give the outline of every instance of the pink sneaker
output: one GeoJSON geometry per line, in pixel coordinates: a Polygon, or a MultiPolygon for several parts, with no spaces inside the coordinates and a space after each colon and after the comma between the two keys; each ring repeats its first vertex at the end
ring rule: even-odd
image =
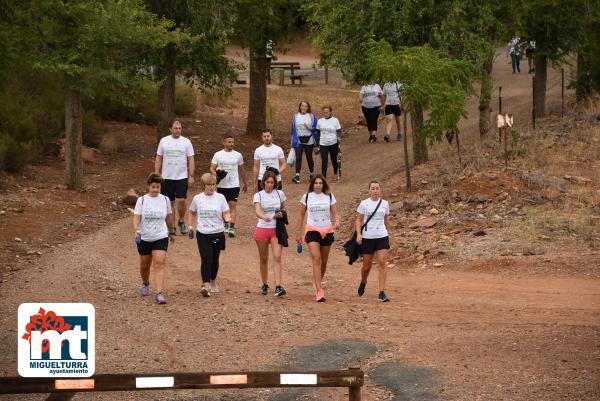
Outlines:
{"type": "Polygon", "coordinates": [[[326,301],[325,294],[324,290],[318,290],[316,294],[316,302],[324,302],[326,301]]]}

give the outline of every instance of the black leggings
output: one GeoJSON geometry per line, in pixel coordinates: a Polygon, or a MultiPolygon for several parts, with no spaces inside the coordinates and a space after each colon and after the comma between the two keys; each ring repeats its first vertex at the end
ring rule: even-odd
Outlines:
{"type": "Polygon", "coordinates": [[[339,150],[339,144],[338,143],[331,145],[321,145],[320,148],[321,157],[322,165],[322,175],[327,178],[328,159],[331,154],[331,160],[333,168],[333,172],[337,175],[338,171],[338,162],[337,158],[339,150]]]}
{"type": "Polygon", "coordinates": [[[300,173],[302,166],[302,156],[303,152],[305,153],[310,173],[313,173],[314,169],[313,150],[314,145],[302,144],[298,144],[298,147],[295,148],[296,156],[296,174],[300,173]]]}
{"type": "Polygon", "coordinates": [[[225,237],[223,232],[214,234],[204,234],[197,232],[197,237],[196,237],[201,260],[201,271],[202,281],[206,283],[216,279],[219,267],[219,258],[221,250],[223,250],[225,246],[225,237]]]}
{"type": "Polygon", "coordinates": [[[363,106],[362,109],[365,119],[367,123],[368,130],[369,132],[373,131],[377,131],[377,125],[380,112],[381,108],[380,106],[372,108],[367,108],[363,106]]]}

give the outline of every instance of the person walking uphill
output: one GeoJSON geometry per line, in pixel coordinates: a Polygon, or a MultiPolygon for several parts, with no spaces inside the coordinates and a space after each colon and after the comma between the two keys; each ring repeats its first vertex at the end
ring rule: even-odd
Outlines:
{"type": "MultiPolygon", "coordinates": [[[[175,203],[177,207],[178,217],[178,223],[182,236],[187,233],[185,222],[186,202],[188,186],[194,184],[194,173],[195,169],[194,156],[194,150],[190,140],[182,136],[182,124],[178,121],[174,121],[170,129],[171,135],[163,137],[159,143],[156,155],[155,164],[155,174],[162,174],[164,181],[161,187],[161,193],[170,199],[172,206],[175,203]]],[[[176,230],[173,226],[171,233],[176,235],[176,230]]]]}
{"type": "Polygon", "coordinates": [[[236,207],[240,191],[247,193],[246,172],[242,154],[234,150],[234,137],[230,134],[226,134],[223,140],[224,149],[216,152],[212,159],[210,169],[211,173],[217,177],[217,192],[224,195],[230,208],[231,218],[230,222],[225,226],[225,232],[231,237],[235,237],[236,207]],[[225,176],[219,180],[219,175],[225,176]]]}
{"type": "Polygon", "coordinates": [[[401,113],[401,99],[399,93],[402,89],[402,83],[398,82],[391,83],[389,82],[384,85],[383,89],[385,100],[384,114],[387,121],[386,128],[386,135],[384,138],[389,141],[393,122],[395,121],[395,123],[397,130],[396,140],[400,142],[402,138],[401,133],[400,117],[401,113]]]}
{"type": "Polygon", "coordinates": [[[193,226],[195,222],[197,226],[196,238],[201,261],[201,275],[203,283],[201,293],[204,297],[208,297],[213,293],[219,292],[216,282],[219,266],[220,252],[225,249],[224,223],[230,222],[230,210],[224,195],[216,192],[216,178],[210,173],[204,173],[200,180],[203,192],[195,196],[190,205],[188,222],[190,238],[193,238],[194,232],[193,226]]]}
{"type": "Polygon", "coordinates": [[[300,183],[300,174],[302,166],[302,155],[305,154],[309,170],[309,180],[311,180],[314,174],[314,168],[313,151],[315,144],[315,140],[314,136],[316,129],[317,122],[315,117],[312,113],[310,104],[306,101],[301,101],[298,107],[298,112],[293,116],[292,121],[291,133],[292,139],[292,146],[295,150],[296,156],[296,160],[295,169],[296,173],[292,180],[296,184],[300,183]]]}
{"type": "Polygon", "coordinates": [[[169,240],[174,241],[174,237],[170,234],[170,230],[173,225],[173,216],[171,204],[166,196],[160,194],[163,179],[159,174],[153,173],[147,178],[148,193],[137,199],[134,211],[133,224],[138,252],[140,256],[140,271],[142,282],[140,293],[142,297],[148,296],[150,289],[149,277],[152,263],[154,267],[157,293],[154,300],[159,304],[165,304],[164,287],[165,263],[169,240]]]}
{"type": "Polygon", "coordinates": [[[283,191],[275,189],[276,181],[276,176],[271,170],[264,173],[262,185],[264,189],[254,195],[253,202],[258,222],[253,237],[256,243],[258,249],[260,261],[260,274],[262,283],[261,290],[262,295],[268,295],[268,275],[269,245],[270,245],[273,258],[273,267],[276,287],[274,293],[275,297],[280,297],[286,294],[285,290],[282,286],[282,265],[281,260],[282,250],[282,246],[277,236],[277,220],[284,218],[286,197],[283,191]]]}
{"type": "Polygon", "coordinates": [[[331,158],[334,176],[334,182],[338,182],[339,179],[338,174],[338,154],[340,150],[339,146],[339,142],[342,135],[342,129],[338,119],[332,116],[332,107],[328,105],[322,108],[325,117],[319,119],[317,123],[317,133],[319,149],[321,156],[321,162],[322,176],[327,178],[328,160],[330,156],[331,158]]]}
{"type": "Polygon", "coordinates": [[[323,302],[326,300],[324,291],[322,285],[323,278],[327,268],[327,264],[331,246],[334,241],[334,228],[338,229],[340,221],[336,206],[336,199],[330,191],[329,186],[322,175],[317,175],[311,181],[308,188],[308,192],[303,195],[300,199],[301,206],[300,210],[299,233],[296,239],[298,243],[305,241],[309,249],[313,266],[313,281],[316,294],[316,302],[323,302]],[[304,219],[307,214],[306,226],[304,223],[304,219]]]}
{"type": "Polygon", "coordinates": [[[357,209],[356,226],[357,237],[356,242],[361,245],[361,249],[363,257],[363,266],[361,270],[361,280],[358,290],[358,295],[363,297],[365,290],[369,274],[372,267],[373,258],[376,257],[379,265],[379,291],[378,300],[384,302],[388,302],[389,300],[385,293],[385,289],[387,274],[387,261],[390,247],[388,234],[389,222],[388,218],[390,211],[389,203],[381,198],[381,189],[380,184],[376,181],[371,181],[369,184],[370,197],[362,201],[357,209]]]}
{"type": "MultiPolygon", "coordinates": [[[[381,88],[378,84],[369,84],[362,86],[360,91],[359,100],[361,104],[362,111],[365,117],[369,133],[368,143],[373,143],[377,141],[377,125],[383,99],[383,92],[381,88]]],[[[384,139],[389,142],[389,137],[384,139]]]]}
{"type": "Polygon", "coordinates": [[[264,173],[268,170],[272,171],[275,174],[277,183],[277,189],[281,190],[282,186],[281,175],[287,166],[285,157],[282,148],[274,144],[273,143],[273,136],[271,130],[267,128],[262,131],[262,138],[263,144],[254,151],[253,180],[256,186],[256,193],[263,189],[262,184],[264,173]]]}

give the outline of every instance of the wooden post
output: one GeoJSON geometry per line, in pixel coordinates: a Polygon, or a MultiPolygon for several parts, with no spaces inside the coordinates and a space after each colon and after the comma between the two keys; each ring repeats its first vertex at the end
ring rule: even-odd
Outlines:
{"type": "Polygon", "coordinates": [[[455,132],[456,134],[457,151],[458,153],[459,164],[462,168],[462,163],[460,147],[459,140],[459,132],[458,127],[455,132]]]}
{"type": "Polygon", "coordinates": [[[410,166],[408,148],[407,142],[408,138],[407,123],[407,119],[408,107],[406,107],[403,114],[404,114],[403,122],[404,128],[404,136],[403,143],[405,164],[406,184],[406,191],[410,193],[412,188],[411,181],[410,166]]]}
{"type": "Polygon", "coordinates": [[[52,393],[47,397],[45,401],[68,401],[72,399],[77,393],[73,392],[68,392],[63,393],[52,393]]]}
{"type": "Polygon", "coordinates": [[[565,112],[564,103],[564,68],[561,68],[561,117],[564,117],[565,112]]]}
{"type": "Polygon", "coordinates": [[[505,163],[505,167],[509,166],[508,165],[508,154],[507,137],[508,137],[507,132],[507,128],[503,128],[502,130],[504,135],[504,149],[505,163]]]}
{"type": "Polygon", "coordinates": [[[349,401],[361,401],[361,387],[355,386],[357,387],[350,387],[349,390],[349,401]]]}
{"type": "MultiPolygon", "coordinates": [[[[502,88],[503,87],[499,86],[499,90],[498,107],[498,114],[502,115],[502,96],[501,94],[502,88]]],[[[502,128],[499,128],[499,132],[498,130],[499,136],[499,142],[503,141],[502,140],[502,128]]]]}
{"type": "Polygon", "coordinates": [[[327,86],[329,81],[328,72],[328,66],[326,65],[324,66],[325,76],[325,83],[327,86]]]}
{"type": "Polygon", "coordinates": [[[532,96],[533,100],[532,113],[532,119],[533,129],[537,128],[536,127],[536,104],[535,85],[535,76],[536,75],[532,76],[532,96]]]}
{"type": "Polygon", "coordinates": [[[358,381],[349,387],[349,401],[361,401],[361,387],[363,383],[362,371],[357,367],[349,367],[349,371],[356,374],[356,376],[360,378],[358,381]]]}

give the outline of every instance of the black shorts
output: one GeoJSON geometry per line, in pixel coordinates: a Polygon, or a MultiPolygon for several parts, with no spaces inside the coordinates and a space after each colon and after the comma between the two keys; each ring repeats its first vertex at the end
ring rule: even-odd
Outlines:
{"type": "Polygon", "coordinates": [[[534,55],[535,49],[531,48],[527,48],[526,51],[526,56],[528,57],[532,57],[534,55]]]}
{"type": "Polygon", "coordinates": [[[168,245],[169,241],[168,236],[164,238],[150,242],[142,240],[137,244],[138,252],[142,256],[146,255],[150,255],[154,251],[168,251],[168,245]]]}
{"type": "Polygon", "coordinates": [[[373,254],[380,250],[390,249],[389,240],[388,236],[380,238],[372,239],[367,239],[363,238],[362,242],[361,247],[362,254],[373,254]]]}
{"type": "Polygon", "coordinates": [[[384,110],[384,114],[387,115],[393,114],[396,116],[400,116],[401,114],[401,110],[400,105],[386,105],[384,110]]]}
{"type": "Polygon", "coordinates": [[[167,196],[172,202],[176,199],[187,199],[188,183],[188,179],[173,180],[165,179],[161,187],[161,194],[167,196]]]}
{"type": "Polygon", "coordinates": [[[224,195],[225,198],[227,202],[233,201],[237,202],[239,196],[240,190],[239,186],[234,188],[217,188],[217,192],[224,195]]]}
{"type": "Polygon", "coordinates": [[[317,242],[322,246],[331,246],[334,241],[334,234],[332,233],[328,233],[323,239],[320,233],[316,231],[308,231],[305,236],[305,240],[307,244],[311,242],[317,242]]]}
{"type": "MultiPolygon", "coordinates": [[[[258,180],[257,183],[257,192],[259,192],[264,189],[262,186],[262,180],[258,180]]],[[[279,181],[278,180],[276,189],[281,190],[282,190],[282,181],[279,181]]]]}

